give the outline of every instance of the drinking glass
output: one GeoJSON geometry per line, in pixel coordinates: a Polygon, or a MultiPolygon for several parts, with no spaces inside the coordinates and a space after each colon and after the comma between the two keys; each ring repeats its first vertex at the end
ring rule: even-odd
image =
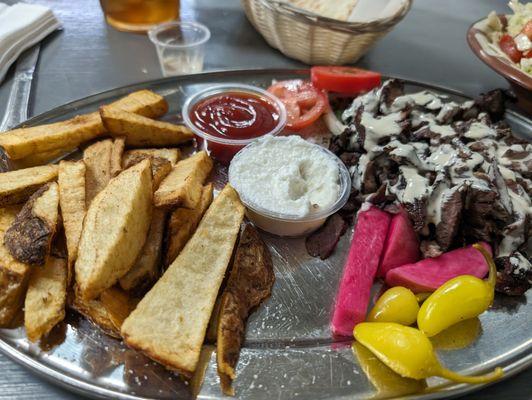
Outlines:
{"type": "Polygon", "coordinates": [[[202,24],[195,22],[182,22],[170,22],[159,25],[151,29],[148,33],[150,40],[155,44],[162,72],[164,76],[173,76],[199,72],[203,71],[204,51],[205,43],[210,39],[210,32],[208,28],[202,24]]]}
{"type": "Polygon", "coordinates": [[[174,20],[179,17],[180,0],[100,0],[101,6],[108,24],[121,31],[138,32],[145,32],[155,25],[165,22],[174,20]]]}

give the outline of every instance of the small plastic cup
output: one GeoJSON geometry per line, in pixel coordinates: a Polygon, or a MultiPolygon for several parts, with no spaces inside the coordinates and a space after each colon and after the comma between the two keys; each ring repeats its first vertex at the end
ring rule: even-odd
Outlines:
{"type": "Polygon", "coordinates": [[[156,47],[157,52],[162,72],[165,77],[195,73],[203,71],[204,53],[204,46],[210,37],[210,30],[202,24],[195,22],[184,22],[171,22],[158,25],[148,31],[148,35],[150,39],[156,47]]]}
{"type": "Polygon", "coordinates": [[[278,135],[284,128],[287,121],[287,114],[283,103],[277,98],[265,90],[257,87],[241,84],[223,84],[210,87],[191,96],[186,100],[182,110],[183,119],[186,125],[195,133],[197,142],[208,150],[211,156],[219,161],[223,164],[228,165],[237,152],[260,137],[267,135],[278,135]],[[247,139],[243,139],[225,138],[214,136],[198,128],[191,120],[191,112],[195,105],[202,101],[211,97],[218,96],[227,93],[247,93],[259,97],[273,105],[276,109],[279,115],[279,119],[276,126],[269,132],[265,132],[260,136],[247,139]]]}

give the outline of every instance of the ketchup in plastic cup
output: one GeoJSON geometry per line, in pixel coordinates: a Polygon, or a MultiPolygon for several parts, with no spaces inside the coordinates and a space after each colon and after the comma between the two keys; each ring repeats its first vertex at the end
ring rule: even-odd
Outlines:
{"type": "Polygon", "coordinates": [[[183,118],[188,127],[194,132],[199,144],[205,142],[206,146],[212,157],[224,164],[228,164],[237,152],[257,138],[268,134],[277,135],[286,125],[286,111],[284,105],[276,97],[264,90],[253,86],[236,84],[215,86],[191,96],[185,103],[183,109],[183,118]]]}

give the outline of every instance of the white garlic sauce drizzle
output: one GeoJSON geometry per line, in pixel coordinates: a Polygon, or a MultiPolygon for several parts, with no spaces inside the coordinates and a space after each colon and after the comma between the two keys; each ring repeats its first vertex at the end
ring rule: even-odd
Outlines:
{"type": "MultiPolygon", "coordinates": [[[[480,114],[477,121],[473,121],[464,134],[465,138],[476,141],[466,144],[460,141],[459,134],[452,126],[440,123],[446,114],[457,108],[467,110],[475,104],[472,100],[460,104],[442,101],[443,97],[425,90],[417,93],[407,94],[397,97],[389,107],[381,103],[380,110],[383,116],[375,116],[378,109],[382,90],[389,82],[385,82],[381,88],[373,90],[355,99],[351,105],[342,115],[344,122],[352,119],[359,107],[364,106],[361,122],[365,129],[365,138],[363,146],[366,153],[361,156],[359,162],[350,169],[353,177],[353,186],[360,191],[367,164],[384,151],[407,160],[407,164],[399,166],[400,176],[396,184],[387,188],[387,192],[395,194],[400,202],[408,203],[427,198],[427,223],[440,224],[442,206],[455,191],[467,186],[473,187],[478,190],[491,190],[488,182],[473,175],[476,170],[487,172],[491,163],[495,161],[504,180],[513,181],[524,179],[518,171],[525,171],[532,161],[532,144],[507,146],[503,141],[497,140],[497,132],[481,120],[484,116],[480,114]],[[422,129],[425,125],[440,138],[431,139],[430,145],[424,142],[402,143],[396,138],[401,132],[402,111],[407,107],[412,107],[410,120],[414,129],[422,129]],[[433,171],[438,173],[432,186],[421,171],[433,171]],[[391,141],[382,147],[377,144],[388,136],[391,141]],[[470,150],[474,143],[483,147],[480,151],[470,150]],[[443,138],[451,139],[453,145],[439,142],[443,138]],[[526,154],[520,158],[510,153],[526,154]]],[[[521,193],[516,193],[508,187],[516,221],[505,228],[508,233],[499,246],[498,256],[511,254],[521,244],[516,242],[524,236],[514,225],[527,215],[532,215],[532,206],[528,194],[519,186],[521,193]]]]}

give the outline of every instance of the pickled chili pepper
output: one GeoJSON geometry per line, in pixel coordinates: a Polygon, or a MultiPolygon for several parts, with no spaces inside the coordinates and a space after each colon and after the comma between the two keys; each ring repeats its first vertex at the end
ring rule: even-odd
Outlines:
{"type": "Polygon", "coordinates": [[[443,367],[435,355],[431,342],[424,333],[417,329],[391,322],[365,322],[357,325],[354,329],[354,336],[357,341],[369,349],[378,358],[395,372],[404,377],[416,379],[423,379],[433,376],[439,376],[455,382],[476,384],[492,382],[503,376],[502,368],[497,368],[490,373],[479,376],[464,376],[443,367]]]}
{"type": "Polygon", "coordinates": [[[476,317],[486,311],[492,303],[494,298],[494,291],[496,280],[496,268],[491,256],[483,246],[475,243],[474,248],[481,252],[489,266],[489,275],[487,280],[482,280],[476,277],[468,275],[462,275],[454,278],[448,281],[437,289],[421,306],[417,318],[417,323],[420,330],[430,337],[459,322],[467,319],[476,317]]]}
{"type": "Polygon", "coordinates": [[[431,292],[420,292],[422,293],[418,293],[415,295],[418,302],[418,303],[422,303],[433,293],[431,292]]]}
{"type": "Polygon", "coordinates": [[[398,286],[389,289],[381,295],[370,312],[367,319],[368,322],[394,322],[405,325],[413,325],[416,321],[419,308],[418,302],[414,293],[405,287],[398,286]]]}

